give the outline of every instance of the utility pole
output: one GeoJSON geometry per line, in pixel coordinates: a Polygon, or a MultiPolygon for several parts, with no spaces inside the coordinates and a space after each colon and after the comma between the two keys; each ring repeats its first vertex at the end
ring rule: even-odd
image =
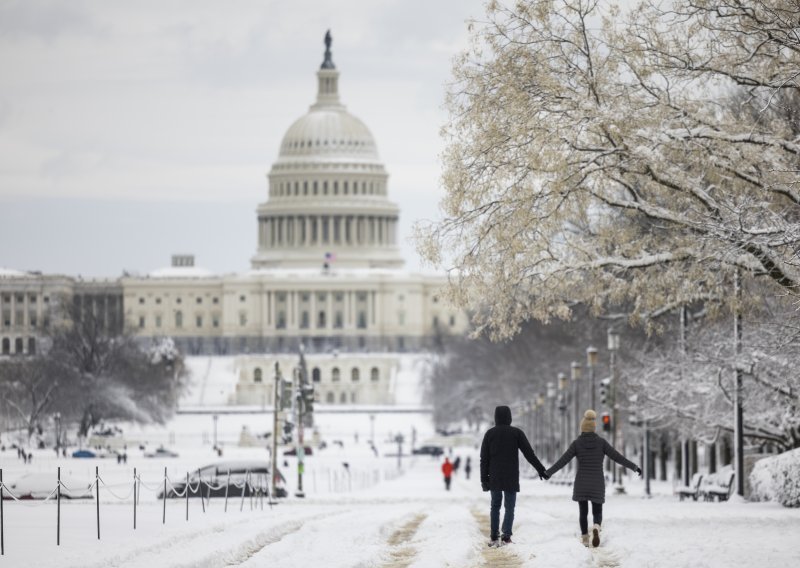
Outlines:
{"type": "MultiPolygon", "coordinates": [[[[610,353],[610,363],[611,371],[610,392],[612,416],[612,445],[620,451],[623,451],[616,446],[621,437],[619,419],[619,401],[617,385],[618,377],[616,359],[617,351],[619,350],[620,340],[619,333],[609,327],[607,334],[607,346],[610,353]]],[[[615,483],[617,492],[624,493],[619,467],[615,462],[612,466],[613,476],[613,482],[615,483]]]]}
{"type": "Polygon", "coordinates": [[[296,452],[298,461],[298,488],[295,494],[296,497],[305,497],[303,486],[304,462],[304,428],[305,396],[307,381],[307,369],[304,354],[304,346],[301,342],[300,349],[300,360],[299,371],[296,376],[296,384],[295,397],[298,416],[297,423],[297,440],[298,440],[296,452]]]}
{"type": "Polygon", "coordinates": [[[272,474],[271,493],[274,498],[276,494],[278,476],[277,469],[277,463],[279,419],[281,384],[281,376],[279,364],[276,361],[275,367],[273,416],[272,454],[272,474]]]}

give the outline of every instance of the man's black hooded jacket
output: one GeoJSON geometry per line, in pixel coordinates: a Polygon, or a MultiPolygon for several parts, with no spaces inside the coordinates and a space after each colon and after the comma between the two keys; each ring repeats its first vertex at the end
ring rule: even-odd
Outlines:
{"type": "Polygon", "coordinates": [[[480,455],[480,471],[481,483],[484,489],[508,491],[519,492],[519,466],[518,451],[522,452],[524,456],[541,476],[546,470],[536,456],[524,432],[518,428],[511,426],[511,409],[507,406],[498,406],[495,410],[495,425],[486,432],[482,443],[480,455]]]}

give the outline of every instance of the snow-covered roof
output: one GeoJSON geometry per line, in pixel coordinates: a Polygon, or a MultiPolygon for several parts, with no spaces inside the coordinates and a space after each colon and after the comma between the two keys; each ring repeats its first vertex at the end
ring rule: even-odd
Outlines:
{"type": "Polygon", "coordinates": [[[0,267],[0,278],[12,278],[28,276],[28,273],[8,268],[0,267]]]}
{"type": "Polygon", "coordinates": [[[205,278],[215,276],[212,272],[202,267],[188,266],[175,267],[171,266],[154,270],[147,275],[152,278],[205,278]]]}

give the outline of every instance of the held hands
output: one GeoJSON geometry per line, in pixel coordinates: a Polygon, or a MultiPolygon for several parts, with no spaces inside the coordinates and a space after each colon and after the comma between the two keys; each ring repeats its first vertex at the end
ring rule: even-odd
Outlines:
{"type": "Polygon", "coordinates": [[[640,477],[642,477],[642,471],[641,467],[636,467],[635,472],[640,477]]]}
{"type": "Polygon", "coordinates": [[[542,470],[538,472],[539,474],[540,480],[545,480],[545,481],[550,479],[550,475],[544,470],[542,470]]]}

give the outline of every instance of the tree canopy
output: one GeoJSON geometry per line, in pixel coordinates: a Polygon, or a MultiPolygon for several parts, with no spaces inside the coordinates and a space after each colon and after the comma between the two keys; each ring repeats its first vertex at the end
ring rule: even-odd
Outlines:
{"type": "Polygon", "coordinates": [[[596,314],[624,304],[632,320],[647,324],[678,306],[703,301],[711,309],[722,309],[737,301],[731,291],[734,270],[769,283],[768,293],[796,294],[799,275],[796,252],[800,244],[800,192],[798,188],[800,43],[797,22],[800,0],[678,0],[669,3],[645,2],[625,12],[595,0],[527,0],[508,6],[489,2],[486,22],[471,24],[471,48],[456,60],[447,99],[450,119],[445,128],[442,219],[416,228],[422,257],[450,272],[449,298],[474,312],[478,332],[488,330],[496,337],[509,337],[526,319],[568,318],[576,302],[591,306],[596,314]]]}

